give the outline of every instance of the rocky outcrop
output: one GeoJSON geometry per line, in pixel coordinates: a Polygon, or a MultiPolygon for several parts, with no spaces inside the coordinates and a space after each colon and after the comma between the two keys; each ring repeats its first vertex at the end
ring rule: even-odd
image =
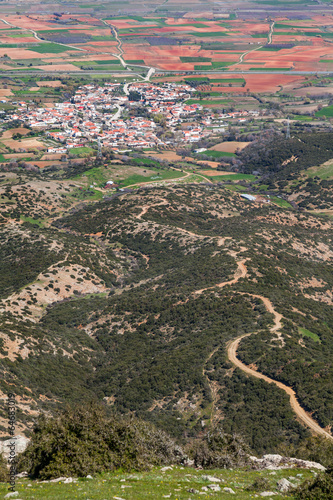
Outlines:
{"type": "Polygon", "coordinates": [[[252,463],[253,468],[260,470],[267,469],[271,470],[275,470],[287,468],[294,468],[316,469],[322,471],[326,471],[325,467],[318,463],[299,459],[295,458],[286,457],[276,454],[272,454],[268,455],[265,455],[261,458],[250,456],[249,458],[252,463]]]}
{"type": "Polygon", "coordinates": [[[0,453],[5,457],[3,458],[8,459],[10,451],[11,451],[11,444],[15,442],[15,453],[18,454],[24,452],[28,445],[30,441],[30,439],[29,439],[24,436],[19,435],[4,441],[0,441],[0,453]]]}

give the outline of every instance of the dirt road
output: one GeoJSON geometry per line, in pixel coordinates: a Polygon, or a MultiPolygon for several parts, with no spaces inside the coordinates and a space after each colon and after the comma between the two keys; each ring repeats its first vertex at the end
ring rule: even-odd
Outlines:
{"type": "Polygon", "coordinates": [[[333,436],[320,427],[305,410],[301,407],[296,398],[295,392],[289,387],[278,381],[276,381],[242,363],[237,357],[237,350],[241,340],[252,334],[245,334],[230,343],[227,350],[229,360],[244,372],[257,378],[264,380],[269,383],[273,383],[288,394],[290,398],[290,403],[293,410],[301,421],[316,434],[320,435],[333,440],[333,436]]]}

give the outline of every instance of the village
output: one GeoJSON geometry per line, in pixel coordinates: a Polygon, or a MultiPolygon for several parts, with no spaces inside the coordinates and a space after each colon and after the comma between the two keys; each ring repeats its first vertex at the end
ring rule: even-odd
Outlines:
{"type": "Polygon", "coordinates": [[[136,82],[132,83],[107,83],[103,86],[93,84],[81,85],[68,102],[55,103],[52,107],[37,107],[28,102],[19,102],[16,114],[10,116],[11,120],[16,119],[35,130],[44,131],[48,137],[56,141],[55,146],[48,148],[48,153],[67,153],[70,149],[84,146],[96,140],[102,148],[109,148],[117,152],[126,149],[153,148],[170,145],[195,143],[217,131],[224,132],[226,128],[225,120],[232,118],[242,122],[254,116],[255,111],[239,111],[229,112],[219,109],[214,112],[190,100],[196,89],[187,84],[165,83],[157,86],[149,82],[136,82]]]}

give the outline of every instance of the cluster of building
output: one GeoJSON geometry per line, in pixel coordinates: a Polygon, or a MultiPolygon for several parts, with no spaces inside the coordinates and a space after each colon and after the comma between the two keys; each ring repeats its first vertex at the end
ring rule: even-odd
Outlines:
{"type": "Polygon", "coordinates": [[[185,128],[179,126],[183,123],[197,121],[192,118],[202,107],[197,103],[190,104],[186,103],[195,89],[187,85],[168,83],[159,86],[147,82],[127,84],[107,84],[103,87],[91,84],[80,87],[69,102],[58,103],[51,107],[29,109],[28,105],[21,102],[17,114],[12,115],[11,119],[18,119],[27,124],[33,129],[46,130],[49,137],[62,143],[62,145],[50,147],[49,152],[65,152],[69,149],[84,146],[87,142],[99,140],[102,146],[114,149],[154,147],[167,144],[174,141],[183,142],[194,142],[198,141],[210,133],[204,125],[193,124],[185,128]],[[173,133],[172,140],[164,138],[161,132],[161,125],[166,130],[173,133]],[[126,117],[122,116],[126,109],[139,108],[136,113],[126,113],[126,117]],[[144,109],[143,116],[140,116],[140,109],[144,109]]]}

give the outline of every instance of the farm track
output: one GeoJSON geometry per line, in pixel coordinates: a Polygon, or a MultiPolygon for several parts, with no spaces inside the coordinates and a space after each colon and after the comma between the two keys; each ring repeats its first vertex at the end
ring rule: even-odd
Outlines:
{"type": "MultiPolygon", "coordinates": [[[[227,344],[227,354],[229,361],[245,373],[275,385],[286,392],[290,398],[290,404],[292,409],[302,424],[311,429],[316,434],[324,437],[333,440],[333,436],[319,425],[304,408],[303,409],[297,400],[295,391],[281,382],[275,380],[255,370],[244,363],[237,358],[237,350],[242,339],[252,335],[252,333],[248,333],[240,336],[227,344]]],[[[248,258],[237,261],[237,269],[233,279],[193,292],[193,295],[200,295],[205,291],[223,287],[237,283],[242,278],[246,278],[248,271],[246,265],[248,258]]],[[[267,311],[273,315],[273,325],[270,329],[271,332],[277,334],[279,340],[283,342],[282,335],[278,333],[282,326],[282,322],[283,316],[275,310],[270,300],[266,297],[254,294],[248,294],[253,297],[258,298],[262,301],[267,311]]],[[[218,393],[219,387],[216,382],[210,380],[205,369],[207,363],[218,350],[220,345],[213,350],[205,361],[203,366],[202,373],[206,379],[211,391],[212,397],[212,402],[211,419],[213,422],[216,405],[218,401],[218,393]]],[[[180,228],[176,228],[180,231],[201,239],[206,237],[180,228]]],[[[136,217],[140,218],[149,211],[149,206],[144,206],[141,213],[136,217]]],[[[219,236],[218,238],[219,244],[223,242],[219,236]]],[[[247,292],[237,292],[242,294],[247,292]]]]}
{"type": "Polygon", "coordinates": [[[87,50],[82,48],[80,48],[70,45],[58,42],[51,42],[48,40],[40,39],[37,33],[37,32],[32,29],[24,28],[14,25],[4,19],[0,18],[0,20],[9,26],[23,31],[30,32],[33,34],[34,38],[41,42],[42,43],[53,43],[61,46],[68,47],[75,50],[79,50],[85,52],[87,52],[87,50]]]}
{"type": "MultiPolygon", "coordinates": [[[[249,54],[258,50],[259,50],[264,47],[264,45],[260,45],[253,49],[251,49],[249,50],[240,55],[240,60],[231,67],[234,67],[244,62],[244,57],[249,54]]],[[[272,43],[272,38],[275,22],[276,21],[272,21],[270,25],[270,29],[268,35],[268,45],[272,43]]]]}
{"type": "Polygon", "coordinates": [[[295,392],[289,387],[284,384],[269,377],[251,368],[242,362],[237,357],[237,350],[242,339],[251,335],[251,333],[240,336],[229,344],[227,349],[228,359],[238,368],[247,374],[274,384],[288,394],[290,398],[290,403],[293,410],[301,422],[312,430],[316,434],[333,440],[333,436],[320,427],[317,423],[300,405],[297,400],[295,392]]]}

